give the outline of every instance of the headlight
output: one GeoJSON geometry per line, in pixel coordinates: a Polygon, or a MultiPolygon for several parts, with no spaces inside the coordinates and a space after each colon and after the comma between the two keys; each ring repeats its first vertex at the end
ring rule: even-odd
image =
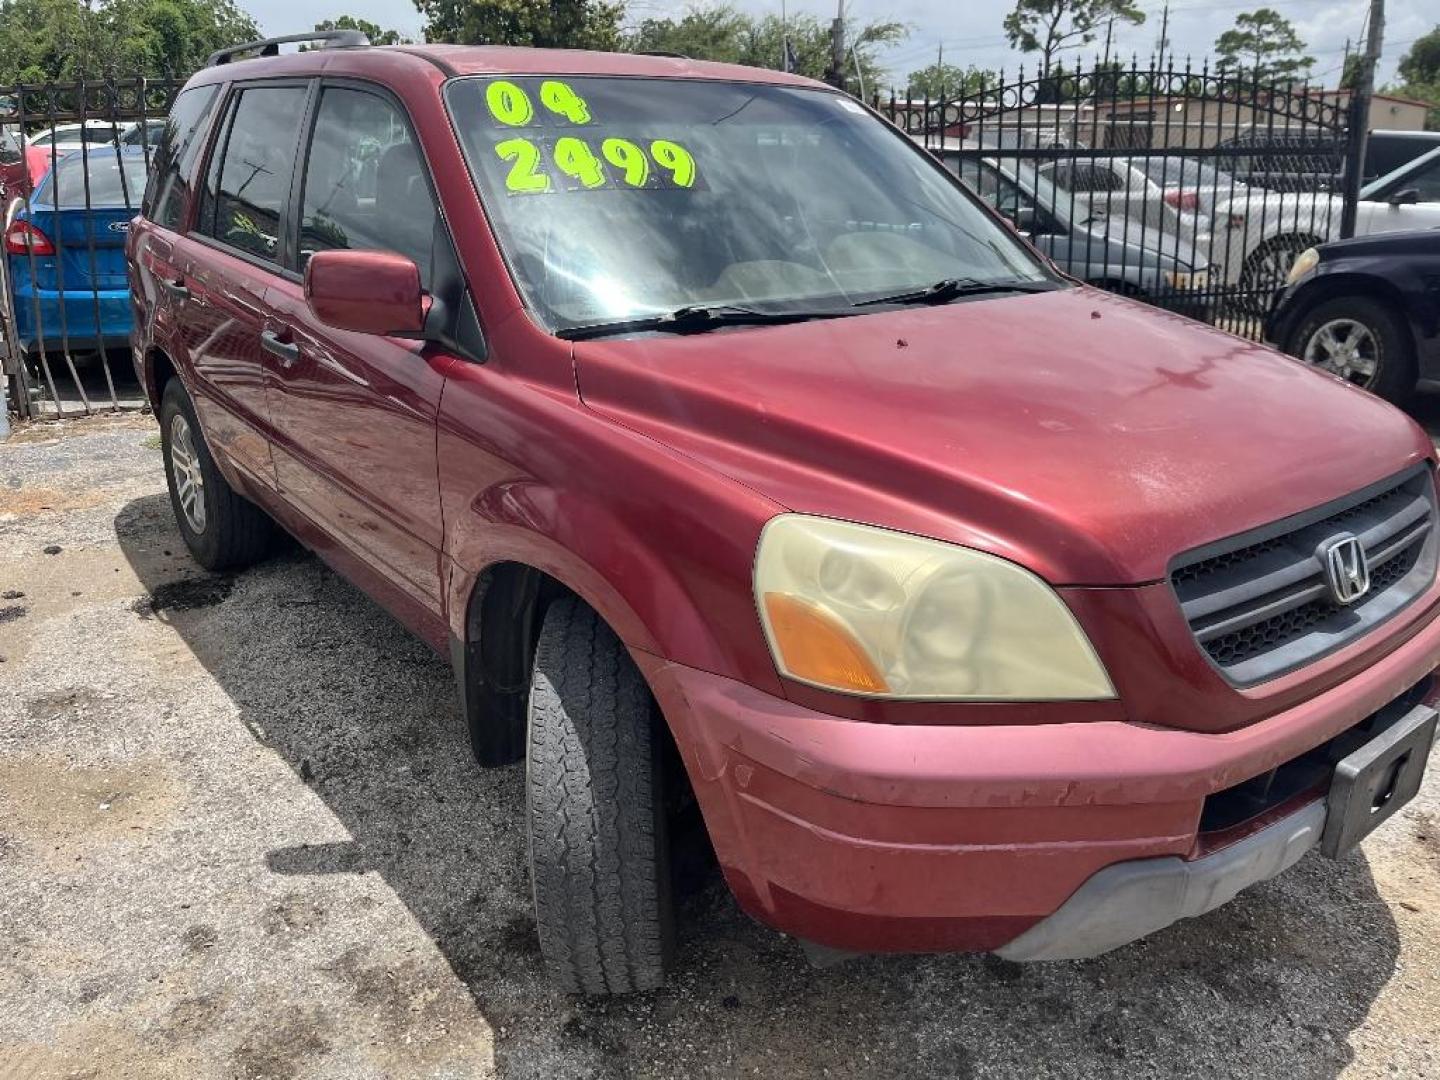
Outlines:
{"type": "Polygon", "coordinates": [[[1294,283],[1309,273],[1319,264],[1319,254],[1317,249],[1312,247],[1305,250],[1297,256],[1288,272],[1285,283],[1289,285],[1294,283]]]}
{"type": "Polygon", "coordinates": [[[880,528],[789,513],[772,519],[762,531],[754,573],[759,614],[776,664],[787,677],[824,688],[875,697],[944,700],[1067,700],[1112,698],[1116,695],[1104,668],[1071,612],[1048,585],[1018,565],[982,552],[880,528]]]}
{"type": "Polygon", "coordinates": [[[1168,271],[1163,275],[1173,289],[1202,289],[1208,287],[1209,274],[1207,270],[1199,270],[1197,271],[1168,271]]]}

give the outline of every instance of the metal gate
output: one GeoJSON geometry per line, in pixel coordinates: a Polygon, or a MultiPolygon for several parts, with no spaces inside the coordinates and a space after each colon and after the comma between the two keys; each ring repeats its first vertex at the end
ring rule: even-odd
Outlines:
{"type": "Polygon", "coordinates": [[[1024,72],[939,99],[897,94],[872,104],[910,136],[937,156],[1067,272],[1086,281],[1259,339],[1262,317],[1300,250],[1338,235],[1343,214],[1343,179],[1351,153],[1349,109],[1332,94],[1305,86],[1268,82],[1201,69],[1095,63],[1088,71],[1054,71],[1027,78],[1024,72]]]}
{"type": "Polygon", "coordinates": [[[12,406],[21,416],[44,415],[65,416],[143,406],[128,354],[130,304],[122,251],[129,220],[139,210],[149,160],[181,80],[135,78],[0,88],[0,210],[3,214],[3,251],[0,263],[0,351],[12,406]]]}

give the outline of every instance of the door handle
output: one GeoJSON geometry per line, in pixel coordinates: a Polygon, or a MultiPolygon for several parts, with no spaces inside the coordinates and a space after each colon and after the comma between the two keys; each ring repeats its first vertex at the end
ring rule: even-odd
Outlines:
{"type": "Polygon", "coordinates": [[[190,298],[190,292],[183,282],[183,278],[178,278],[172,281],[161,278],[157,280],[161,288],[173,299],[184,300],[190,298]]]}
{"type": "Polygon", "coordinates": [[[284,367],[288,368],[297,362],[300,357],[300,345],[293,343],[281,341],[277,333],[272,330],[263,330],[260,336],[262,348],[278,358],[284,367]]]}

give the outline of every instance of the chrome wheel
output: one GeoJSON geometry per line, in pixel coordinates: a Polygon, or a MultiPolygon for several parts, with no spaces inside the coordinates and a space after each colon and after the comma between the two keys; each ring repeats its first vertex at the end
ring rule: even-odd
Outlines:
{"type": "Polygon", "coordinates": [[[195,534],[202,534],[206,526],[206,510],[204,494],[204,480],[190,425],[183,413],[173,416],[170,427],[170,467],[178,502],[188,525],[195,534]]]}
{"type": "Polygon", "coordinates": [[[1306,341],[1301,356],[1307,362],[1341,377],[1361,387],[1369,387],[1374,380],[1379,366],[1380,356],[1379,343],[1373,331],[1365,324],[1351,318],[1336,318],[1321,324],[1306,341]]]}

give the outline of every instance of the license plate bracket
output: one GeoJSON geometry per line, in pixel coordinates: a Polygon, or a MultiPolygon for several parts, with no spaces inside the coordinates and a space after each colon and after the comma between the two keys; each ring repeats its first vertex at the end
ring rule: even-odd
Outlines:
{"type": "Polygon", "coordinates": [[[1366,836],[1415,796],[1421,784],[1437,728],[1437,710],[1425,705],[1415,705],[1398,720],[1337,764],[1328,795],[1328,813],[1321,841],[1321,852],[1331,858],[1343,858],[1366,836]]]}

